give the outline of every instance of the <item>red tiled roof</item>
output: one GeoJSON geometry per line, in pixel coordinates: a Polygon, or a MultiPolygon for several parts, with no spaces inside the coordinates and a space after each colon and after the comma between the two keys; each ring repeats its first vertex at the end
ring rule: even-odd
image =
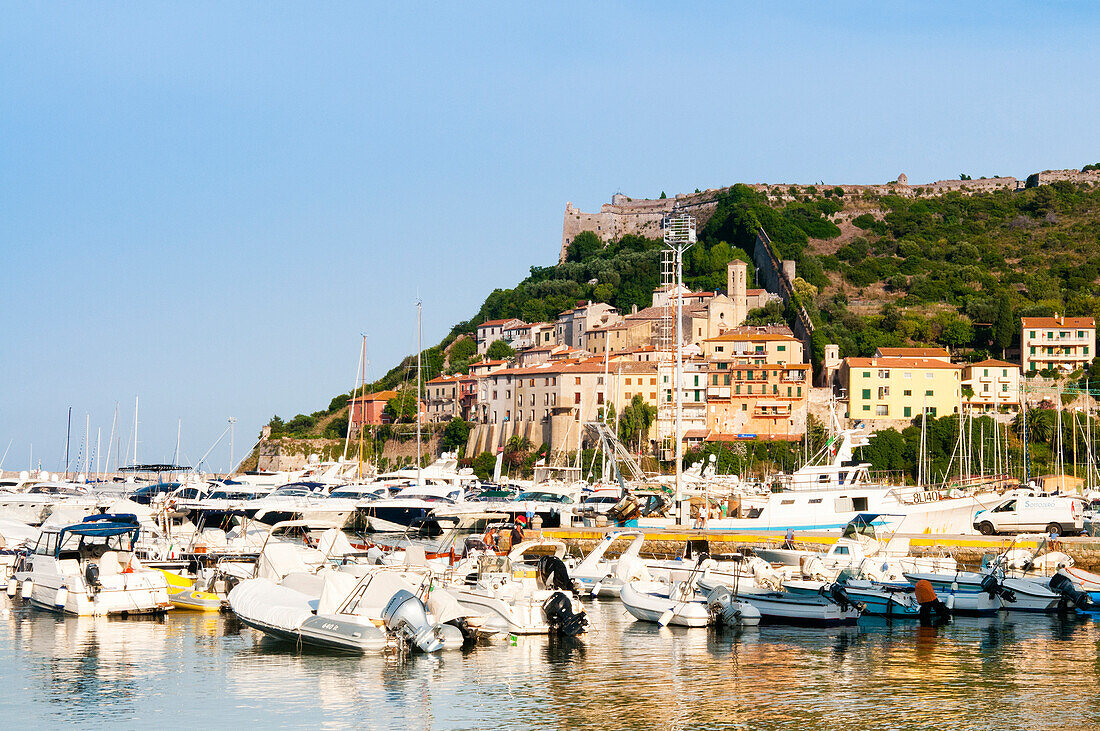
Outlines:
{"type": "Polygon", "coordinates": [[[1070,327],[1095,328],[1095,320],[1091,317],[1066,317],[1058,316],[1056,317],[1022,317],[1021,322],[1023,327],[1070,327]]]}
{"type": "Polygon", "coordinates": [[[877,358],[847,358],[846,360],[850,367],[901,368],[909,368],[918,369],[922,368],[939,369],[950,369],[959,370],[963,366],[933,359],[895,358],[885,357],[877,358]]]}
{"type": "Polygon", "coordinates": [[[950,357],[949,351],[943,348],[927,347],[881,347],[877,349],[882,355],[882,357],[908,357],[915,358],[950,357]]]}

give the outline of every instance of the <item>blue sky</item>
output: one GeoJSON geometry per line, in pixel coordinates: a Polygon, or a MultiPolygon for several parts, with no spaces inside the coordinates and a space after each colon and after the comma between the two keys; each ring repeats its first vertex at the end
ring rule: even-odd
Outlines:
{"type": "MultiPolygon", "coordinates": [[[[594,210],[618,189],[636,198],[744,182],[884,182],[905,171],[914,184],[959,175],[1015,175],[1100,161],[1100,13],[1092,3],[707,3],[460,4],[250,3],[6,4],[0,27],[0,452],[12,441],[5,468],[25,468],[30,458],[56,470],[63,455],[66,408],[73,406],[75,438],[82,438],[85,413],[107,436],[116,400],[128,435],[135,394],[142,398],[139,456],[144,461],[171,458],[178,419],[183,420],[183,458],[194,463],[235,416],[239,455],[270,416],[314,411],[353,385],[362,331],[376,377],[415,347],[415,296],[423,300],[426,345],[475,312],[485,295],[556,259],[565,202],[594,210]]],[[[229,462],[225,443],[211,457],[215,469],[229,462]]]]}

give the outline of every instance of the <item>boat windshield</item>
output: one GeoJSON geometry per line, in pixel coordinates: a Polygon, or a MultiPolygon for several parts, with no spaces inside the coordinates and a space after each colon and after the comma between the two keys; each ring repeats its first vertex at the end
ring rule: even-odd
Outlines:
{"type": "Polygon", "coordinates": [[[446,497],[435,495],[426,495],[403,492],[399,497],[402,499],[419,500],[427,502],[452,503],[456,501],[446,497]]]}
{"type": "Polygon", "coordinates": [[[338,498],[361,500],[374,500],[380,497],[372,491],[362,491],[354,489],[341,489],[335,490],[329,494],[329,499],[340,499],[338,498]]]}
{"type": "Polygon", "coordinates": [[[313,491],[306,487],[300,486],[285,486],[277,489],[270,494],[273,496],[283,497],[292,496],[309,496],[313,494],[313,491]]]}
{"type": "Polygon", "coordinates": [[[566,495],[557,493],[530,491],[521,493],[516,499],[518,501],[534,501],[567,504],[572,504],[574,501],[566,495]]]}

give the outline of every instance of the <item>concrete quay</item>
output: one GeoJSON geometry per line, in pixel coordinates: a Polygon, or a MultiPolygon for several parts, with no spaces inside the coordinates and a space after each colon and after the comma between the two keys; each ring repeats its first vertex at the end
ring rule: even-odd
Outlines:
{"type": "MultiPolygon", "coordinates": [[[[742,532],[675,527],[671,528],[643,528],[646,538],[641,551],[645,557],[672,558],[682,556],[687,540],[707,539],[712,553],[732,553],[760,548],[781,546],[785,539],[785,532],[742,532]]],[[[910,554],[933,556],[951,555],[963,566],[970,568],[979,566],[984,555],[1001,553],[1011,548],[1035,549],[1044,538],[1040,535],[1028,535],[1024,537],[950,534],[898,534],[899,538],[909,539],[910,554]]],[[[622,528],[573,527],[542,530],[544,537],[563,541],[573,555],[586,555],[608,533],[622,528]]],[[[1100,538],[1092,536],[1059,538],[1052,549],[1064,552],[1073,558],[1076,566],[1089,571],[1100,571],[1100,538]]],[[[825,551],[840,537],[838,533],[813,532],[799,532],[795,534],[795,546],[825,551]]],[[[628,546],[628,541],[619,541],[608,550],[608,557],[614,557],[628,546]]]]}

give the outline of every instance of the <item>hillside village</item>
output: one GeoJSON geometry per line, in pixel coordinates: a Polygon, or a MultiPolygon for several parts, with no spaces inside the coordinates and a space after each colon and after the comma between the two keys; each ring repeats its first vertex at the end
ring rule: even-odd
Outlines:
{"type": "MultiPolygon", "coordinates": [[[[1095,315],[1067,314],[1056,299],[1027,304],[1028,289],[1002,291],[999,310],[991,301],[988,324],[971,299],[996,295],[989,283],[975,282],[958,315],[921,301],[917,285],[935,274],[909,268],[897,246],[885,254],[852,233],[873,232],[905,238],[887,228],[903,201],[928,199],[938,205],[1005,199],[1026,207],[1039,186],[1054,187],[1056,196],[1085,196],[1100,183],[1096,170],[1039,172],[1025,181],[1002,177],[910,186],[904,175],[883,186],[744,186],[660,199],[632,200],[619,194],[596,215],[566,205],[559,266],[533,270],[528,291],[587,293],[589,298],[550,297],[504,304],[511,291],[494,291],[477,317],[459,325],[439,347],[425,352],[428,364],[419,406],[423,422],[441,424],[460,419],[470,425],[462,457],[493,454],[518,441],[558,462],[585,446],[582,423],[603,420],[612,424],[632,450],[667,462],[675,454],[673,349],[677,303],[682,311],[682,438],[686,451],[733,443],[798,443],[823,424],[861,427],[872,432],[910,428],[920,417],[987,416],[1003,424],[1015,420],[1022,406],[1051,405],[1058,381],[1087,374],[1096,355],[1095,315]],[[664,217],[684,212],[698,216],[709,263],[686,268],[685,282],[711,284],[706,290],[672,284],[656,238],[664,217]],[[892,261],[909,275],[858,289],[863,302],[879,301],[867,315],[835,314],[868,306],[847,295],[865,263],[892,261]],[[648,262],[634,280],[607,270],[621,262],[648,262]],[[543,319],[486,316],[510,311],[545,314],[552,302],[566,307],[543,319]],[[865,259],[843,259],[836,278],[829,262],[862,245],[865,259]],[[905,331],[923,316],[932,329],[905,331]],[[618,423],[626,410],[650,416],[618,423]],[[915,304],[895,315],[889,310],[907,299],[915,304]],[[654,281],[644,302],[636,285],[654,281]],[[911,290],[899,303],[890,286],[911,290]],[[889,315],[899,319],[893,331],[882,329],[889,315]],[[748,220],[731,230],[733,216],[748,220]]],[[[402,419],[395,402],[408,396],[413,382],[407,359],[402,380],[391,371],[374,391],[345,399],[351,435],[402,419]]],[[[1066,224],[1046,208],[1044,225],[1066,224]]],[[[408,422],[417,408],[411,404],[402,416],[408,422]]]]}

